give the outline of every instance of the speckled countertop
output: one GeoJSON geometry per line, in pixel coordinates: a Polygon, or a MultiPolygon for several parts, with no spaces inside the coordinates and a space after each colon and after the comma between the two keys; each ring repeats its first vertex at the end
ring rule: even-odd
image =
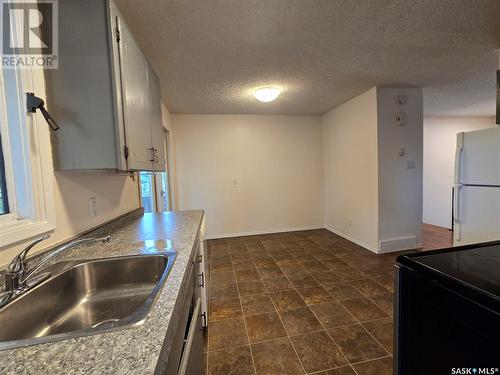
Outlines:
{"type": "Polygon", "coordinates": [[[127,220],[122,220],[98,230],[98,235],[109,234],[114,238],[109,244],[88,245],[73,249],[60,256],[59,260],[85,259],[160,252],[166,249],[178,252],[175,262],[166,281],[144,323],[117,331],[13,349],[0,351],[0,374],[154,374],[159,357],[166,357],[174,333],[182,298],[176,298],[185,292],[187,282],[184,277],[191,264],[196,237],[203,217],[202,209],[154,214],[147,214],[127,220]]]}

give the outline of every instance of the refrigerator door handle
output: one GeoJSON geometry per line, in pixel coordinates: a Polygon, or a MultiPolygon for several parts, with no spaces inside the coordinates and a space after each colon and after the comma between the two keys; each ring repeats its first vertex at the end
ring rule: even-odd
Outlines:
{"type": "Polygon", "coordinates": [[[461,240],[461,221],[460,202],[462,185],[456,185],[455,189],[454,200],[453,205],[454,203],[454,210],[453,208],[454,215],[453,219],[454,223],[454,230],[456,242],[461,240]]]}
{"type": "Polygon", "coordinates": [[[462,159],[464,140],[464,133],[462,132],[457,134],[457,145],[455,159],[455,184],[460,184],[462,181],[461,175],[462,167],[462,159]]]}

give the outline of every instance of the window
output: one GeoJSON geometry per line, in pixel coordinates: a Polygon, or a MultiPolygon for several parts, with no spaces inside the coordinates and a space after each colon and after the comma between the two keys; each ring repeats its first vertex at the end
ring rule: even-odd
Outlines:
{"type": "Polygon", "coordinates": [[[2,146],[1,135],[0,136],[0,215],[8,214],[9,213],[9,209],[7,193],[6,182],[4,162],[2,146]]]}
{"type": "Polygon", "coordinates": [[[1,138],[0,189],[0,250],[6,247],[35,237],[55,229],[55,212],[52,186],[53,182],[53,174],[50,133],[42,114],[26,114],[26,92],[33,92],[38,96],[45,97],[45,86],[43,70],[23,70],[5,69],[0,71],[0,134],[1,138]]]}
{"type": "Polygon", "coordinates": [[[149,213],[156,211],[155,205],[154,184],[154,177],[152,172],[139,172],[140,184],[140,188],[141,202],[143,209],[144,207],[144,212],[149,213]]]}
{"type": "Polygon", "coordinates": [[[166,172],[149,172],[141,171],[139,174],[139,184],[141,204],[146,213],[169,211],[170,209],[170,202],[168,184],[168,176],[166,172]]]}

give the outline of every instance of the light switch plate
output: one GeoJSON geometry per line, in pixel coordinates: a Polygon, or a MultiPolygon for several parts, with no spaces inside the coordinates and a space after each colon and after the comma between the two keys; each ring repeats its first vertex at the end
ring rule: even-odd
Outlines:
{"type": "Polygon", "coordinates": [[[407,169],[414,169],[416,168],[416,164],[415,161],[408,161],[407,164],[407,169]]]}
{"type": "Polygon", "coordinates": [[[97,199],[94,195],[94,197],[90,197],[89,202],[89,213],[91,217],[93,217],[97,216],[97,199]]]}

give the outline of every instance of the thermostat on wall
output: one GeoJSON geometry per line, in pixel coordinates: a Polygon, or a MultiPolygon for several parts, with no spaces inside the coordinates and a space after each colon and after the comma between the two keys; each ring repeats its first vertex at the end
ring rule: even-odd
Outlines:
{"type": "Polygon", "coordinates": [[[401,105],[405,105],[407,103],[408,99],[406,95],[398,95],[396,99],[397,104],[401,105]]]}

